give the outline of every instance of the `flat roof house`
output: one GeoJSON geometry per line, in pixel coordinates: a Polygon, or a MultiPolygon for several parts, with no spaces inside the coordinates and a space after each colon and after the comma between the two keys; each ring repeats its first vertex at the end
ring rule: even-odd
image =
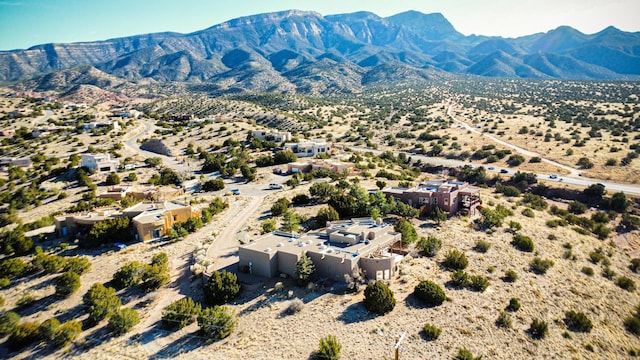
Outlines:
{"type": "Polygon", "coordinates": [[[93,170],[97,170],[103,172],[112,172],[116,171],[119,165],[119,159],[111,159],[110,154],[106,153],[101,154],[81,154],[81,166],[86,167],[93,170]]]}
{"type": "Polygon", "coordinates": [[[403,188],[393,187],[385,189],[382,192],[386,195],[414,207],[421,208],[423,212],[429,212],[437,207],[450,214],[454,214],[461,211],[473,214],[480,203],[479,193],[481,189],[471,186],[467,182],[462,182],[443,180],[436,180],[432,181],[426,181],[413,188],[403,188]]]}
{"type": "Polygon", "coordinates": [[[284,148],[289,150],[293,152],[297,157],[312,157],[321,154],[328,153],[330,150],[330,143],[325,141],[315,140],[311,140],[295,143],[285,143],[284,148]]]}
{"type": "Polygon", "coordinates": [[[324,232],[309,233],[302,236],[293,236],[287,233],[277,232],[270,233],[239,247],[239,267],[241,271],[265,277],[288,276],[295,277],[296,264],[304,252],[314,262],[317,276],[336,281],[344,281],[346,275],[350,275],[359,270],[369,279],[390,279],[395,275],[398,262],[402,260],[402,255],[394,254],[390,251],[393,245],[401,240],[401,234],[394,232],[391,225],[369,219],[354,219],[345,221],[330,222],[324,232]]]}
{"type": "Polygon", "coordinates": [[[252,137],[265,141],[270,141],[278,143],[286,142],[287,141],[291,141],[292,137],[290,132],[281,131],[263,130],[253,130],[252,133],[252,137]]]}
{"type": "Polygon", "coordinates": [[[58,235],[64,237],[71,235],[86,233],[92,226],[98,222],[110,219],[122,217],[127,217],[131,219],[132,226],[135,231],[135,239],[141,241],[147,241],[161,238],[167,236],[173,226],[177,222],[183,222],[187,220],[192,216],[199,217],[200,215],[192,211],[191,206],[175,201],[166,201],[164,202],[142,202],[123,210],[115,207],[103,208],[81,213],[67,214],[59,215],[54,218],[55,228],[58,235]]]}

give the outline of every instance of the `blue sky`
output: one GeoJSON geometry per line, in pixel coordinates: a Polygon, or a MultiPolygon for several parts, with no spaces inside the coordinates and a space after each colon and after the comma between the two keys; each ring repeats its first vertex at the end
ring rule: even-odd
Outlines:
{"type": "Polygon", "coordinates": [[[0,50],[24,48],[43,43],[87,41],[164,31],[187,33],[203,29],[230,19],[253,14],[291,9],[312,10],[324,15],[353,12],[361,10],[371,11],[381,16],[388,16],[407,10],[415,10],[425,13],[441,12],[462,34],[494,35],[508,37],[513,37],[548,31],[561,25],[569,25],[585,33],[594,33],[612,25],[626,31],[640,31],[640,0],[539,0],[535,1],[495,0],[268,0],[51,0],[0,0],[0,50]]]}

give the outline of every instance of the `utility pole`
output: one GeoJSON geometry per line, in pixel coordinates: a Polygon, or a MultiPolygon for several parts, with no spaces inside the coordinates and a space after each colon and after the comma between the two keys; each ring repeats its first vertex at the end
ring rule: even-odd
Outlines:
{"type": "Polygon", "coordinates": [[[403,332],[397,340],[397,341],[394,347],[395,351],[395,360],[399,360],[399,351],[401,343],[403,340],[406,334],[406,331],[403,331],[403,332]]]}

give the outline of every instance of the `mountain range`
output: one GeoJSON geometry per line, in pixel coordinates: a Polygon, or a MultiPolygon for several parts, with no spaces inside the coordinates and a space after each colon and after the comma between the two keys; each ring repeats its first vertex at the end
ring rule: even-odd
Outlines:
{"type": "Polygon", "coordinates": [[[0,82],[6,84],[17,83],[37,91],[53,90],[68,91],[80,85],[91,85],[103,88],[122,86],[129,84],[174,82],[203,83],[220,92],[234,92],[246,90],[313,93],[356,91],[369,85],[416,81],[446,77],[455,74],[513,78],[599,80],[640,80],[640,32],[630,33],[611,27],[589,36],[565,25],[548,32],[515,38],[462,35],[441,13],[426,14],[410,11],[384,18],[368,12],[323,16],[314,12],[292,10],[238,18],[189,34],[165,32],[91,42],[36,45],[27,50],[0,51],[0,82]]]}

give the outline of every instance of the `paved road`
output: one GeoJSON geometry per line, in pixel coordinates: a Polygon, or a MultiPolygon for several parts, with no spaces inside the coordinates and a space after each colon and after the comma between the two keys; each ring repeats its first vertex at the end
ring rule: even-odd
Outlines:
{"type": "Polygon", "coordinates": [[[447,115],[455,122],[460,124],[465,129],[473,133],[486,137],[495,142],[506,147],[510,148],[523,155],[531,157],[540,157],[542,161],[566,170],[570,172],[570,176],[575,177],[580,176],[581,172],[577,169],[571,167],[557,162],[553,160],[546,158],[540,154],[522,148],[512,144],[504,141],[488,133],[481,131],[469,124],[455,117],[452,113],[452,105],[449,105],[447,111],[447,115]]]}
{"type": "Polygon", "coordinates": [[[124,141],[124,146],[139,154],[144,158],[154,157],[158,157],[162,159],[164,165],[169,167],[179,173],[190,173],[196,169],[193,165],[188,162],[176,160],[176,157],[163,155],[140,149],[140,145],[137,141],[138,139],[148,137],[153,134],[157,126],[150,121],[141,119],[139,126],[131,130],[131,134],[137,134],[124,141]]]}
{"type": "MultiPolygon", "coordinates": [[[[604,180],[570,175],[558,177],[557,179],[551,179],[550,174],[540,173],[536,173],[538,179],[563,184],[567,184],[587,187],[593,184],[599,183],[604,184],[609,193],[621,191],[628,194],[640,195],[640,186],[637,185],[617,183],[604,180]]],[[[424,163],[449,167],[474,166],[478,166],[468,162],[457,160],[434,157],[407,153],[413,160],[420,160],[424,163]]],[[[513,174],[517,170],[506,168],[489,166],[493,169],[484,168],[489,172],[508,174],[513,174]]],[[[378,155],[383,151],[373,149],[353,147],[352,150],[360,152],[371,152],[378,155]]]]}

